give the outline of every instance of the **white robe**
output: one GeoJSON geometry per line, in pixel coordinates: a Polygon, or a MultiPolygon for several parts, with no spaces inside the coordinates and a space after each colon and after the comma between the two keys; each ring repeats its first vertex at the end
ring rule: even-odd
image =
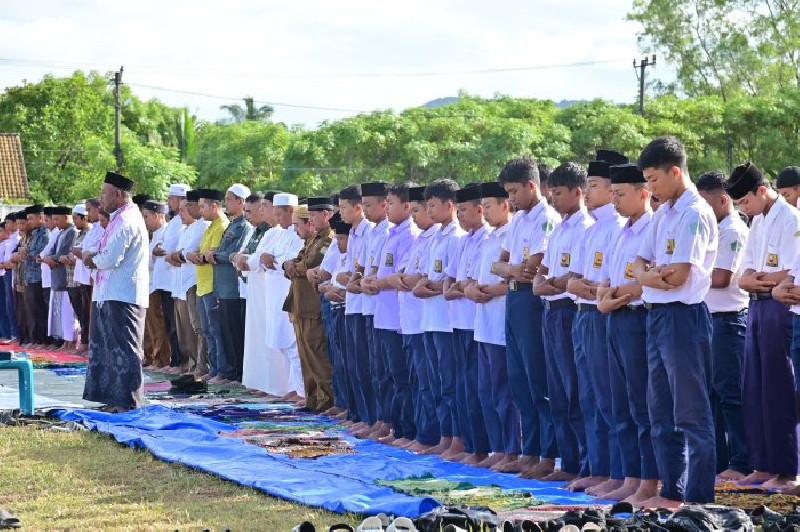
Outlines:
{"type": "Polygon", "coordinates": [[[71,342],[75,341],[75,331],[77,324],[72,306],[67,291],[56,292],[51,290],[49,307],[50,311],[48,317],[48,335],[59,338],[67,342],[71,342]],[[56,304],[60,300],[60,306],[56,304]],[[55,318],[59,318],[57,322],[55,318]]]}

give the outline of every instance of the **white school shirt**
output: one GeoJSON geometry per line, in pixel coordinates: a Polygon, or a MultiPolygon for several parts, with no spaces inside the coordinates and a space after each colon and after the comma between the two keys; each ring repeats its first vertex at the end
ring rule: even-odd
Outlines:
{"type": "MultiPolygon", "coordinates": [[[[595,221],[593,225],[587,229],[578,257],[573,258],[570,271],[583,276],[586,280],[599,283],[604,280],[603,263],[607,260],[607,256],[611,247],[619,236],[619,232],[626,223],[626,219],[618,214],[613,205],[609,203],[590,212],[590,214],[595,221]]],[[[591,300],[578,297],[577,303],[596,304],[597,300],[591,300]]]]}
{"type": "MultiPolygon", "coordinates": [[[[494,297],[486,303],[476,304],[476,308],[474,324],[474,341],[506,346],[505,330],[505,315],[506,295],[494,297]]],[[[504,242],[508,235],[510,222],[490,232],[480,247],[480,256],[475,279],[478,284],[483,285],[497,284],[503,280],[492,272],[492,264],[498,260],[503,249],[504,242]]]]}
{"type": "MultiPolygon", "coordinates": [[[[453,221],[444,226],[433,236],[426,273],[429,281],[437,282],[445,279],[451,263],[458,260],[458,251],[460,242],[466,233],[461,229],[457,220],[453,221]]],[[[443,295],[441,294],[432,297],[423,299],[423,309],[421,323],[421,328],[427,332],[452,332],[449,315],[449,306],[443,295]]]]}
{"type": "MultiPolygon", "coordinates": [[[[389,229],[393,226],[387,218],[374,225],[368,234],[366,246],[366,259],[364,267],[364,277],[370,274],[373,267],[378,267],[380,263],[385,243],[389,233],[389,229]]],[[[377,300],[377,295],[362,294],[362,314],[367,315],[375,315],[377,300]]]]}
{"type": "MultiPolygon", "coordinates": [[[[61,230],[56,227],[48,232],[48,242],[44,249],[40,252],[39,256],[44,257],[51,254],[57,238],[61,231],[61,230]]],[[[51,288],[51,267],[45,263],[41,263],[42,281],[42,288],[51,288]]]]}
{"type": "MultiPolygon", "coordinates": [[[[491,230],[487,222],[477,230],[469,233],[462,238],[457,257],[458,260],[451,263],[448,275],[460,282],[477,276],[476,272],[480,261],[480,251],[491,230]]],[[[449,302],[450,322],[452,329],[473,330],[475,321],[476,303],[465,297],[449,302]]]]}
{"type": "Polygon", "coordinates": [[[639,251],[639,256],[646,261],[652,261],[656,267],[676,263],[687,263],[691,265],[689,276],[682,286],[669,290],[663,290],[644,286],[642,299],[648,303],[661,303],[680,302],[688,305],[703,302],[710,287],[711,275],[716,257],[718,233],[716,219],[710,206],[698,193],[695,187],[691,186],[672,205],[668,202],[664,203],[653,216],[648,232],[639,251]]]}
{"type": "MultiPolygon", "coordinates": [[[[176,214],[166,225],[163,238],[162,249],[169,254],[177,251],[181,249],[179,244],[181,235],[188,226],[183,224],[181,217],[176,214]]],[[[178,297],[180,290],[181,268],[172,266],[165,263],[170,279],[169,291],[173,297],[178,297]]]]}
{"type": "MultiPolygon", "coordinates": [[[[632,224],[629,219],[618,232],[615,241],[610,248],[609,255],[603,260],[603,277],[609,279],[610,286],[620,286],[637,282],[633,274],[633,267],[653,216],[653,212],[648,210],[643,213],[641,217],[632,224]]],[[[628,303],[634,305],[641,305],[643,301],[639,298],[628,303]]]]}
{"type": "Polygon", "coordinates": [[[505,251],[509,252],[509,264],[520,264],[530,256],[546,252],[549,237],[561,221],[561,217],[543,198],[537,204],[528,211],[517,211],[514,215],[507,231],[503,246],[505,251]]]}
{"type": "Polygon", "coordinates": [[[334,236],[333,240],[324,255],[320,265],[320,269],[332,275],[338,268],[339,264],[340,254],[335,236],[334,236]]]}
{"type": "Polygon", "coordinates": [[[742,270],[752,269],[757,272],[771,273],[791,269],[795,263],[800,245],[800,211],[788,204],[783,197],[779,196],[766,215],[761,214],[753,217],[742,263],[742,270]]]}
{"type": "MultiPolygon", "coordinates": [[[[98,248],[100,239],[104,235],[105,230],[101,225],[97,220],[88,231],[82,243],[82,252],[89,251],[96,254],[98,248]]],[[[82,260],[76,261],[75,270],[77,273],[80,265],[80,274],[75,278],[80,283],[84,285],[91,285],[92,280],[95,276],[95,272],[84,265],[82,260]]]]}
{"type": "MultiPolygon", "coordinates": [[[[543,263],[548,269],[548,277],[560,277],[568,273],[573,266],[573,261],[580,259],[582,249],[587,230],[595,223],[585,207],[567,217],[557,226],[550,236],[546,251],[544,256],[543,263]]],[[[575,299],[574,295],[565,292],[557,295],[542,296],[542,299],[553,301],[568,298],[575,299]]]]}
{"type": "MultiPolygon", "coordinates": [[[[196,220],[185,228],[182,232],[180,236],[177,249],[181,251],[182,256],[185,260],[187,254],[194,252],[198,252],[203,234],[210,224],[210,222],[201,218],[196,220]]],[[[181,300],[186,300],[188,291],[197,284],[196,271],[196,265],[188,261],[181,263],[179,270],[177,293],[173,292],[173,296],[177,297],[181,300]]]]}
{"type": "MultiPolygon", "coordinates": [[[[8,250],[10,242],[11,240],[7,239],[0,242],[0,262],[5,262],[9,259],[11,254],[8,250]]],[[[5,275],[6,269],[0,269],[0,277],[5,275]]]]}
{"type": "Polygon", "coordinates": [[[166,224],[153,232],[149,246],[150,256],[150,293],[156,290],[163,290],[170,291],[172,282],[172,273],[169,269],[169,265],[165,261],[164,256],[157,257],[153,255],[154,248],[160,243],[163,250],[163,240],[166,229],[166,224]]]}
{"type": "MultiPolygon", "coordinates": [[[[427,270],[428,263],[430,256],[430,248],[433,242],[433,237],[440,229],[438,222],[420,233],[413,242],[409,255],[408,262],[404,270],[404,274],[411,275],[424,274],[427,270]]],[[[399,314],[402,334],[407,335],[420,334],[424,332],[421,326],[423,309],[423,300],[415,296],[410,292],[399,292],[399,314]]]]}
{"type": "MultiPolygon", "coordinates": [[[[368,236],[374,225],[366,219],[363,219],[357,227],[351,228],[348,239],[347,256],[347,271],[354,273],[357,267],[363,267],[366,275],[368,271],[367,262],[367,250],[368,236]]],[[[362,314],[363,302],[363,295],[346,292],[346,314],[362,314]]]]}
{"type": "MultiPolygon", "coordinates": [[[[383,245],[376,276],[379,280],[392,274],[405,270],[408,263],[410,251],[415,238],[421,232],[409,217],[401,223],[394,225],[389,229],[389,233],[383,245]]],[[[374,328],[402,332],[400,317],[398,291],[393,288],[382,290],[375,296],[374,328]]]]}
{"type": "Polygon", "coordinates": [[[749,295],[737,285],[743,271],[742,266],[744,250],[748,237],[748,227],[735,211],[723,219],[718,225],[718,245],[714,268],[730,271],[733,273],[729,287],[723,288],[710,288],[706,296],[705,301],[711,313],[720,312],[730,312],[739,311],[748,307],[749,301],[749,295]]]}

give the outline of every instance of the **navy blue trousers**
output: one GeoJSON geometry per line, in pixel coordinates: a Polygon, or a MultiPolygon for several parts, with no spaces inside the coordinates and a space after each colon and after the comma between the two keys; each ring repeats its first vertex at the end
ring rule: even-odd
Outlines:
{"type": "Polygon", "coordinates": [[[522,436],[522,454],[528,456],[539,456],[554,459],[558,453],[548,390],[545,349],[543,339],[542,319],[544,310],[541,299],[532,293],[529,288],[516,291],[508,291],[506,298],[506,349],[509,387],[515,404],[520,413],[522,436]]]}
{"type": "Polygon", "coordinates": [[[552,416],[561,464],[562,471],[583,476],[589,476],[585,429],[584,422],[580,406],[577,375],[572,334],[572,327],[576,312],[574,308],[544,310],[543,332],[546,357],[547,378],[552,416]]]}
{"type": "Polygon", "coordinates": [[[388,413],[389,421],[392,425],[394,437],[401,438],[414,439],[416,433],[413,409],[411,401],[411,389],[408,359],[403,342],[403,336],[396,331],[381,329],[377,329],[381,344],[381,349],[386,361],[386,376],[382,384],[381,393],[385,399],[384,408],[388,413]]]}
{"type": "Polygon", "coordinates": [[[714,426],[709,397],[711,374],[711,318],[705,303],[691,305],[679,304],[655,308],[647,312],[648,396],[652,439],[662,486],[661,495],[667,498],[695,503],[710,503],[714,501],[714,486],[716,463],[714,426]],[[684,451],[685,447],[688,454],[688,465],[684,451]]]}
{"type": "Polygon", "coordinates": [[[513,402],[509,387],[506,347],[501,345],[479,342],[478,347],[479,359],[478,364],[478,391],[485,428],[489,440],[490,448],[492,452],[518,455],[521,451],[519,412],[513,402]]]}
{"type": "Polygon", "coordinates": [[[335,352],[338,348],[338,336],[334,328],[333,318],[331,306],[331,302],[325,299],[323,294],[320,294],[321,312],[328,348],[329,361],[333,372],[332,386],[334,402],[334,405],[341,406],[340,402],[341,398],[341,391],[338,389],[340,385],[336,377],[335,360],[336,357],[335,352]]]}
{"type": "Polygon", "coordinates": [[[743,391],[743,408],[749,464],[752,469],[782,475],[796,475],[798,462],[794,376],[789,352],[792,334],[792,314],[784,304],[774,300],[750,301],[746,334],[743,391]]]}
{"type": "Polygon", "coordinates": [[[350,420],[364,422],[371,425],[377,421],[374,406],[374,396],[370,370],[370,365],[365,318],[364,314],[347,314],[345,320],[347,332],[345,362],[346,369],[352,384],[356,402],[356,412],[352,412],[354,417],[347,416],[350,420]]]}
{"type": "Polygon", "coordinates": [[[10,322],[12,317],[8,310],[6,303],[7,299],[6,292],[8,290],[5,278],[12,275],[10,270],[7,270],[0,281],[0,299],[3,303],[3,305],[0,309],[0,337],[5,338],[10,338],[12,335],[10,322]]]}
{"type": "Polygon", "coordinates": [[[5,275],[3,277],[3,281],[5,285],[6,292],[5,293],[5,308],[8,316],[10,329],[10,334],[15,337],[18,337],[18,329],[16,317],[16,312],[14,304],[14,288],[11,270],[7,270],[5,275]]]}
{"type": "Polygon", "coordinates": [[[347,372],[345,368],[344,355],[346,341],[345,318],[345,311],[344,306],[334,307],[333,305],[330,310],[331,324],[331,340],[329,350],[333,371],[334,395],[335,405],[349,410],[356,407],[354,392],[350,384],[347,372]]]}
{"type": "Polygon", "coordinates": [[[455,370],[455,357],[453,347],[453,332],[425,332],[425,345],[428,356],[428,363],[429,381],[435,398],[436,412],[439,422],[440,436],[448,438],[458,436],[456,419],[455,402],[456,385],[455,370]]]}
{"type": "Polygon", "coordinates": [[[609,314],[607,324],[607,334],[609,342],[609,379],[613,407],[614,423],[610,430],[615,430],[621,453],[623,473],[624,477],[647,479],[659,479],[651,437],[651,428],[647,403],[648,375],[646,337],[646,310],[643,306],[636,309],[623,308],[609,314]]]}
{"type": "Polygon", "coordinates": [[[368,407],[375,421],[380,421],[389,422],[388,417],[384,412],[384,397],[380,395],[381,381],[381,377],[385,372],[384,358],[380,352],[380,340],[374,327],[374,315],[364,315],[364,322],[368,361],[368,376],[364,376],[372,382],[365,397],[368,403],[368,407]]]}
{"type": "Polygon", "coordinates": [[[414,410],[414,416],[416,427],[416,441],[426,445],[436,445],[440,439],[439,421],[436,412],[436,398],[429,374],[429,360],[424,333],[410,335],[404,335],[404,347],[411,357],[411,380],[413,393],[412,402],[414,410]]]}
{"type": "Polygon", "coordinates": [[[459,379],[458,407],[460,431],[464,439],[466,453],[486,454],[490,453],[490,445],[482,409],[479,388],[481,380],[479,369],[479,344],[474,341],[474,330],[454,329],[454,340],[456,344],[456,354],[458,362],[456,369],[459,379]]]}
{"type": "Polygon", "coordinates": [[[750,471],[742,410],[742,385],[743,367],[747,322],[747,310],[736,313],[712,313],[712,366],[713,410],[724,428],[725,439],[717,444],[717,454],[727,456],[726,468],[748,475],[750,471]]]}

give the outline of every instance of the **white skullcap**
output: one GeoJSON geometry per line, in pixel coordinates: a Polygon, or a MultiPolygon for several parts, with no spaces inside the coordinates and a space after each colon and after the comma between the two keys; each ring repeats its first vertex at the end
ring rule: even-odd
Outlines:
{"type": "Polygon", "coordinates": [[[189,185],[181,183],[177,183],[175,184],[171,184],[169,188],[169,196],[186,197],[186,192],[190,189],[189,185]]]}
{"type": "Polygon", "coordinates": [[[77,214],[85,216],[86,214],[86,209],[84,204],[76,204],[73,208],[73,214],[77,214]]]}
{"type": "Polygon", "coordinates": [[[275,206],[288,206],[297,207],[299,202],[297,196],[293,194],[282,193],[274,195],[273,204],[275,206]]]}
{"type": "Polygon", "coordinates": [[[240,183],[236,183],[231,186],[228,190],[228,192],[232,192],[236,196],[242,199],[245,199],[251,195],[250,189],[246,186],[240,183]]]}

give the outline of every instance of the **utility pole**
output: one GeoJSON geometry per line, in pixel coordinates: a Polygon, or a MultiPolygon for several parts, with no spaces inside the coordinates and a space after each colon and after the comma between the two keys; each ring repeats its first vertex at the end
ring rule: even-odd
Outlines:
{"type": "Polygon", "coordinates": [[[121,109],[120,94],[120,88],[122,81],[123,67],[121,66],[118,72],[114,73],[115,122],[115,142],[114,153],[117,167],[117,171],[121,171],[122,167],[122,152],[120,144],[121,109]]]}
{"type": "Polygon", "coordinates": [[[634,70],[638,69],[637,76],[639,80],[639,111],[642,116],[644,116],[644,102],[645,80],[645,72],[647,67],[654,67],[656,64],[656,55],[654,54],[650,57],[644,57],[638,65],[636,59],[634,59],[633,64],[634,70]]]}

